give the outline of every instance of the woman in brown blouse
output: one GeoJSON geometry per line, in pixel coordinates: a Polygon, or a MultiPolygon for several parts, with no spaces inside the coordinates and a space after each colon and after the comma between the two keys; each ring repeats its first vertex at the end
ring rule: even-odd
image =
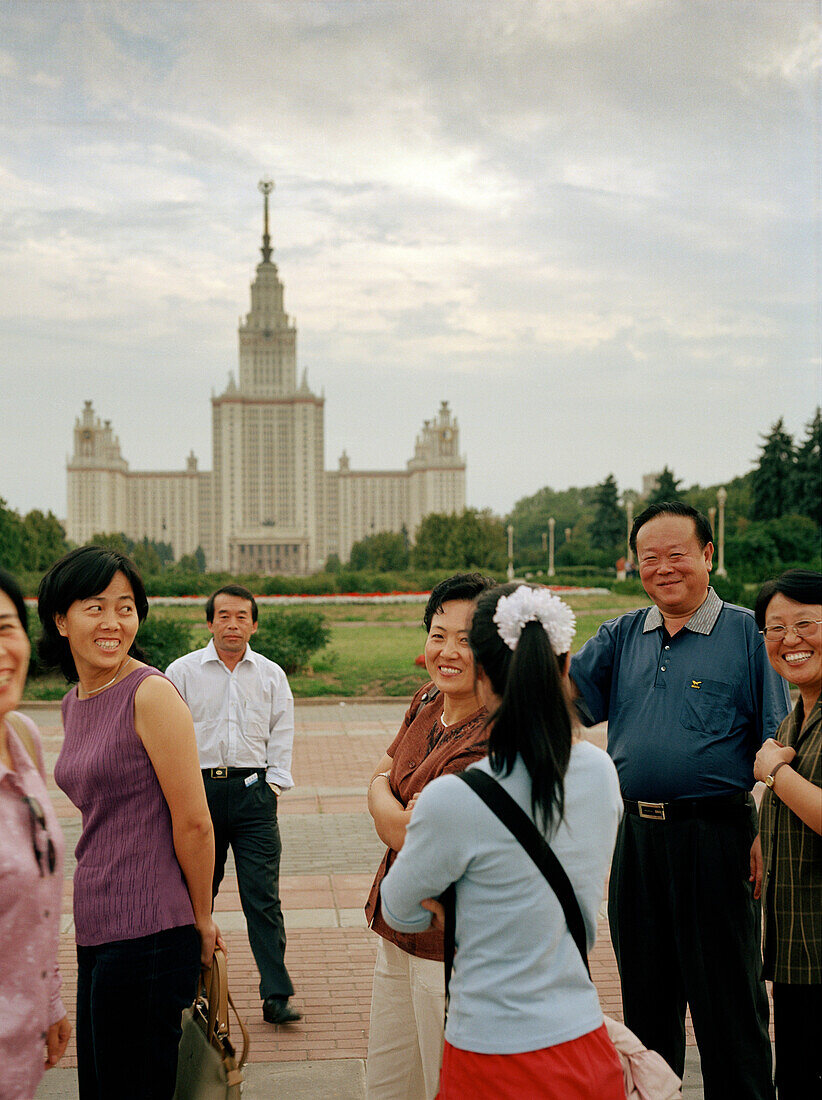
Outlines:
{"type": "Polygon", "coordinates": [[[451,576],[433,588],[422,621],[428,635],[425,647],[425,665],[431,681],[415,694],[397,735],[375,769],[368,792],[368,805],[378,836],[387,846],[366,905],[366,917],[379,938],[373,985],[367,1067],[367,1100],[433,1100],[438,1090],[443,1038],[444,985],[442,932],[434,930],[418,935],[397,934],[382,919],[379,903],[379,886],[402,846],[416,797],[429,781],[443,774],[461,771],[487,753],[486,713],[476,693],[474,660],[467,640],[475,599],[484,589],[496,586],[494,581],[477,573],[451,576]]]}

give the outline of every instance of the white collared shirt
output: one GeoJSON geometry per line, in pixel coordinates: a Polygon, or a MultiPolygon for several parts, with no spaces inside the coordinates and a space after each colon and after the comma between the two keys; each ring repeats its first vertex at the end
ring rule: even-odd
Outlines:
{"type": "Polygon", "coordinates": [[[231,672],[219,657],[212,637],[207,647],[176,659],[165,671],[188,705],[193,716],[201,768],[223,767],[266,768],[266,781],[275,784],[284,790],[293,787],[291,764],[294,729],[293,696],[285,673],[280,666],[254,651],[247,644],[243,657],[231,672]]]}

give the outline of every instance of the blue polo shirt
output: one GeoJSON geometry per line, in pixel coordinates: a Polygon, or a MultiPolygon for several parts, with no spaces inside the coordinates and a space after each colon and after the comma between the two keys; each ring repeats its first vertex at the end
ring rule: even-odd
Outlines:
{"type": "Polygon", "coordinates": [[[791,708],[787,684],[771,667],[751,610],[723,603],[711,587],[704,603],[672,638],[666,632],[658,607],[641,609],[605,623],[571,660],[570,673],[595,722],[608,720],[608,751],[618,771],[622,793],[625,798],[654,801],[715,796],[753,787],[753,759],[763,740],[772,735],[791,708]]]}

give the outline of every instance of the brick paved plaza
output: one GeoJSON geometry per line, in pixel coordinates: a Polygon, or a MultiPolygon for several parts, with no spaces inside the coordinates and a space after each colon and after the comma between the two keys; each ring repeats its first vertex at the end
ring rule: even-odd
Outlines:
{"type": "MultiPolygon", "coordinates": [[[[288,939],[287,962],[296,990],[294,1002],[304,1014],[301,1023],[278,1028],[262,1022],[257,976],[230,861],[215,911],[229,949],[229,974],[232,993],[251,1034],[251,1050],[244,1096],[249,1100],[301,1100],[312,1097],[357,1100],[364,1096],[364,1071],[375,938],[365,925],[362,908],[383,849],[365,808],[366,786],[372,770],[397,731],[406,704],[400,702],[297,703],[293,771],[296,787],[279,801],[283,847],[281,893],[288,939]]],[[[51,781],[50,788],[68,841],[60,957],[66,1006],[73,1021],[76,976],[71,899],[73,852],[80,829],[79,814],[51,781]]],[[[590,965],[606,1013],[621,1018],[619,984],[606,921],[602,920],[590,965]]],[[[36,1097],[76,1097],[75,1052],[73,1039],[60,1068],[47,1073],[36,1097]]],[[[58,708],[40,706],[28,711],[43,732],[47,769],[51,775],[62,737],[58,708]]],[[[693,1035],[689,1027],[685,1096],[696,1099],[702,1095],[693,1035]]],[[[601,745],[605,739],[602,726],[589,733],[601,745]]]]}

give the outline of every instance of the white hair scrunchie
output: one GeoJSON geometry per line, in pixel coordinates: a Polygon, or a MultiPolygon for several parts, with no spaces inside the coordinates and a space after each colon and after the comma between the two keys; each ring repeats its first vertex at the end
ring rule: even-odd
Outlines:
{"type": "Polygon", "coordinates": [[[512,651],[516,649],[520,634],[527,622],[536,621],[540,623],[548,636],[553,652],[558,656],[569,652],[576,627],[575,614],[566,603],[546,588],[533,588],[522,584],[510,596],[503,596],[499,599],[493,618],[501,638],[512,651]]]}

